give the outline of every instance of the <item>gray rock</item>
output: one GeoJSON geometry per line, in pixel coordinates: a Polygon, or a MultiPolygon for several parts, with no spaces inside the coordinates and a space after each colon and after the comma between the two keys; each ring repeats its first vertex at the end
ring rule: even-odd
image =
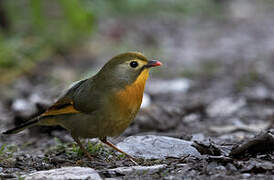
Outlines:
{"type": "Polygon", "coordinates": [[[12,104],[12,109],[16,112],[20,114],[20,115],[24,117],[28,117],[35,113],[37,110],[37,109],[34,103],[32,103],[24,99],[19,99],[15,100],[12,104]]]}
{"type": "Polygon", "coordinates": [[[167,165],[163,164],[163,165],[145,166],[138,166],[124,167],[120,167],[112,169],[107,170],[109,174],[115,174],[132,175],[144,175],[144,174],[148,175],[156,173],[163,169],[167,167],[167,165]]]}
{"type": "Polygon", "coordinates": [[[244,99],[239,99],[235,101],[234,99],[229,97],[224,97],[226,98],[222,98],[215,100],[217,101],[212,102],[207,109],[207,114],[211,117],[224,117],[232,115],[234,113],[241,108],[246,105],[246,100],[244,99]]]}
{"type": "Polygon", "coordinates": [[[148,83],[146,88],[148,93],[151,94],[172,93],[176,93],[180,92],[184,93],[185,92],[190,88],[190,84],[191,84],[189,79],[183,78],[176,78],[178,79],[164,80],[153,80],[153,83],[148,83]],[[166,88],[163,88],[163,84],[164,86],[166,88]]]}
{"type": "Polygon", "coordinates": [[[99,175],[94,169],[81,167],[65,167],[57,169],[53,169],[46,171],[40,171],[26,175],[23,178],[26,180],[45,180],[52,179],[57,180],[76,179],[83,179],[100,180],[102,179],[99,175]]]}
{"type": "Polygon", "coordinates": [[[191,140],[192,141],[204,141],[206,139],[204,134],[200,133],[196,133],[198,134],[193,134],[191,140]]]}
{"type": "Polygon", "coordinates": [[[135,157],[146,159],[164,159],[168,157],[172,157],[179,158],[187,156],[201,157],[201,155],[195,148],[191,146],[192,142],[174,138],[162,136],[148,135],[144,136],[132,136],[125,139],[124,140],[124,141],[117,144],[118,147],[127,153],[135,157]]]}
{"type": "Polygon", "coordinates": [[[187,115],[183,118],[183,122],[186,123],[191,123],[197,121],[195,122],[199,121],[200,117],[201,119],[201,115],[196,113],[192,113],[192,114],[187,115]]]}
{"type": "Polygon", "coordinates": [[[30,95],[29,100],[32,104],[37,105],[35,104],[40,104],[41,106],[41,104],[45,106],[50,106],[52,103],[53,102],[44,97],[40,94],[36,93],[34,93],[30,95]]]}
{"type": "Polygon", "coordinates": [[[251,174],[249,173],[243,173],[242,176],[242,178],[246,179],[251,177],[251,174]]]}
{"type": "Polygon", "coordinates": [[[178,118],[170,119],[174,117],[169,116],[172,114],[176,114],[174,113],[174,109],[170,109],[166,108],[163,112],[163,108],[158,106],[159,105],[151,105],[147,111],[141,111],[139,115],[135,120],[136,125],[137,124],[140,129],[151,130],[166,131],[168,130],[176,127],[180,119],[178,118]]]}
{"type": "Polygon", "coordinates": [[[230,125],[214,126],[209,127],[210,130],[216,133],[221,134],[227,134],[232,132],[239,131],[243,130],[243,131],[259,133],[260,132],[266,130],[271,126],[271,122],[262,121],[255,124],[245,124],[238,119],[232,119],[228,122],[232,122],[234,124],[230,125]]]}

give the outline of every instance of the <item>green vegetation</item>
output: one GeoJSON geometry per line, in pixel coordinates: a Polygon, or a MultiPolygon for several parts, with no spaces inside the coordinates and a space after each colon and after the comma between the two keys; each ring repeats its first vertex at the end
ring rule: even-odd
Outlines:
{"type": "Polygon", "coordinates": [[[97,155],[103,153],[104,153],[105,149],[101,143],[92,143],[89,141],[88,140],[87,148],[88,152],[92,155],[97,155]]]}
{"type": "Polygon", "coordinates": [[[3,144],[0,149],[0,156],[2,156],[3,155],[5,150],[6,144],[3,144]]]}
{"type": "Polygon", "coordinates": [[[25,178],[20,176],[20,174],[17,178],[19,179],[17,180],[24,180],[25,178]]]}
{"type": "Polygon", "coordinates": [[[27,0],[19,1],[11,0],[9,1],[4,1],[2,6],[6,16],[5,17],[8,23],[4,29],[4,27],[0,28],[0,71],[3,72],[0,81],[10,78],[30,68],[38,61],[43,60],[50,56],[59,52],[64,52],[70,48],[75,47],[79,44],[86,38],[91,35],[93,28],[93,15],[91,11],[85,8],[85,4],[75,0],[61,0],[48,2],[48,1],[35,0],[25,1],[27,0]]]}
{"type": "Polygon", "coordinates": [[[14,156],[14,153],[18,151],[18,147],[13,145],[10,145],[2,144],[0,148],[0,163],[8,166],[13,163],[12,157],[14,156]]]}
{"type": "MultiPolygon", "coordinates": [[[[61,142],[58,138],[55,138],[56,146],[50,149],[50,152],[57,153],[58,155],[58,152],[65,152],[66,155],[70,157],[75,157],[79,158],[83,156],[85,156],[83,152],[77,144],[73,142],[71,143],[65,143],[61,142]]],[[[96,142],[92,142],[88,141],[88,143],[83,143],[83,144],[91,155],[96,157],[109,158],[110,155],[114,155],[113,151],[110,149],[106,147],[101,143],[96,142]]],[[[124,158],[124,156],[119,156],[119,158],[124,158]]]]}
{"type": "Polygon", "coordinates": [[[261,75],[254,69],[250,69],[250,71],[245,74],[242,75],[235,83],[235,88],[237,92],[241,92],[245,90],[247,88],[251,86],[256,82],[260,81],[261,77],[261,75]]]}

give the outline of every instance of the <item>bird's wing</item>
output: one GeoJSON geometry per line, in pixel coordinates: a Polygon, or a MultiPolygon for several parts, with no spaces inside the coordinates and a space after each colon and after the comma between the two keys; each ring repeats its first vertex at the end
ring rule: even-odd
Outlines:
{"type": "Polygon", "coordinates": [[[45,112],[41,115],[42,117],[47,116],[61,115],[68,114],[79,113],[80,111],[75,109],[73,99],[73,95],[76,90],[85,82],[88,80],[86,79],[75,82],[71,85],[67,91],[52,105],[48,108],[46,112],[45,112]]]}

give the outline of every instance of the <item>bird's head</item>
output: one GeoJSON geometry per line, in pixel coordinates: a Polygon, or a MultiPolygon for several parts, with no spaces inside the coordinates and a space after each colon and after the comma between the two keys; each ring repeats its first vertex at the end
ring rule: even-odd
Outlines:
{"type": "Polygon", "coordinates": [[[150,68],[162,65],[163,64],[159,61],[155,60],[149,60],[142,54],[138,52],[128,52],[116,56],[114,57],[105,64],[98,74],[99,75],[101,80],[109,83],[117,87],[124,87],[132,84],[138,80],[139,79],[144,79],[144,84],[148,76],[148,73],[150,68]]]}

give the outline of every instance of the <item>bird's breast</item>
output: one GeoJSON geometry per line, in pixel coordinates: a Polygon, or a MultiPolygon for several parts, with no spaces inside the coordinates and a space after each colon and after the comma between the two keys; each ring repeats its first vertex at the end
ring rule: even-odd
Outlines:
{"type": "Polygon", "coordinates": [[[117,120],[114,125],[115,126],[122,131],[126,128],[127,128],[129,124],[135,117],[141,105],[145,86],[146,81],[148,77],[149,73],[147,69],[145,69],[138,77],[135,82],[130,85],[127,86],[123,89],[115,93],[115,97],[112,105],[114,109],[115,113],[114,113],[116,117],[114,118],[117,119],[117,120]]]}
{"type": "Polygon", "coordinates": [[[138,77],[135,82],[130,85],[127,86],[123,89],[117,92],[115,96],[116,98],[117,104],[122,114],[127,114],[133,112],[138,111],[142,102],[142,99],[144,91],[146,81],[148,77],[148,71],[146,68],[138,77]]]}

